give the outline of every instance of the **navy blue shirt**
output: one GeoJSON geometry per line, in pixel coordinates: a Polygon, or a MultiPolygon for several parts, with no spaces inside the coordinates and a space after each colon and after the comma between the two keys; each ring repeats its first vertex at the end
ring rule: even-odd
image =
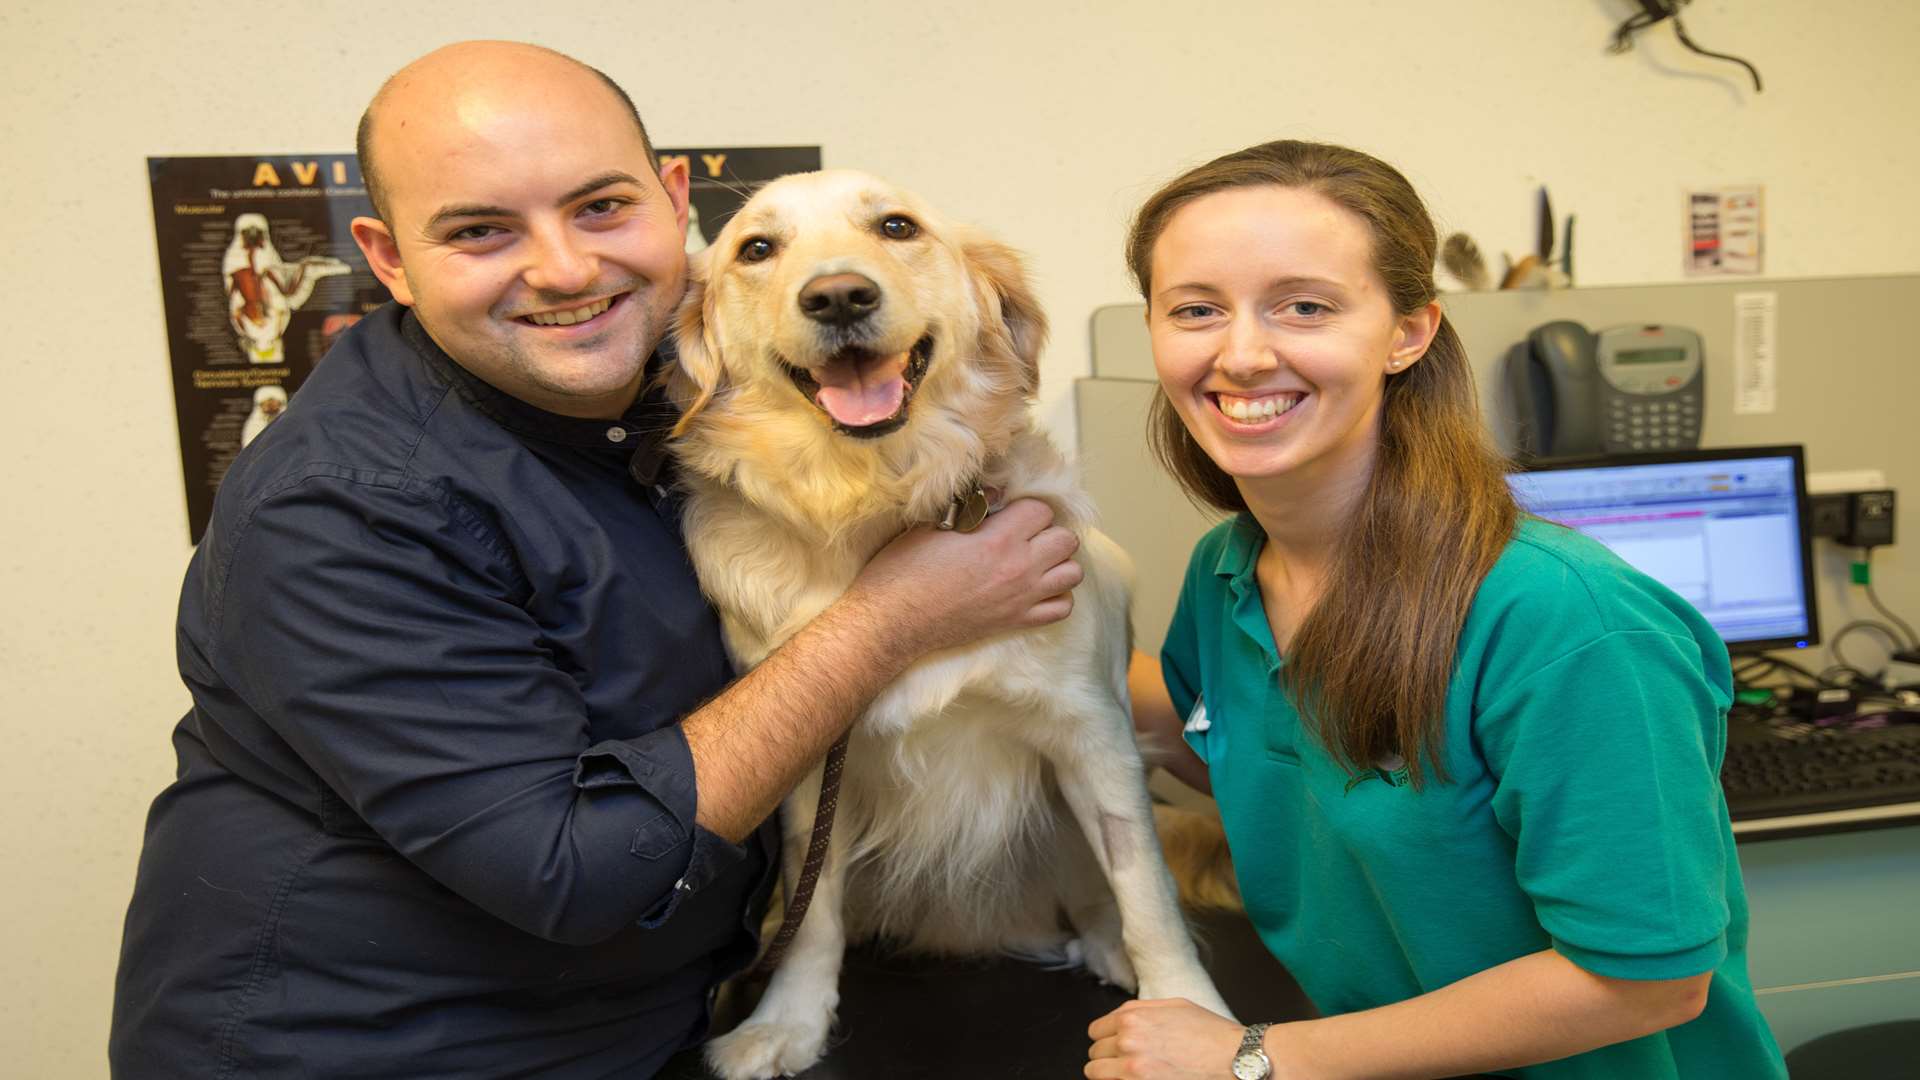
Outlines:
{"type": "Polygon", "coordinates": [[[328,354],[282,416],[235,460],[186,577],[178,626],[178,662],[194,704],[174,733],[179,775],[154,803],[125,931],[109,1050],[116,1076],[642,1077],[704,1033],[710,987],[751,959],[753,916],[771,885],[773,829],[735,846],[695,825],[697,787],[680,720],[732,678],[716,619],[700,595],[657,470],[668,411],[646,400],[618,422],[560,418],[499,392],[450,361],[405,310],[392,304],[366,317],[328,354]]]}

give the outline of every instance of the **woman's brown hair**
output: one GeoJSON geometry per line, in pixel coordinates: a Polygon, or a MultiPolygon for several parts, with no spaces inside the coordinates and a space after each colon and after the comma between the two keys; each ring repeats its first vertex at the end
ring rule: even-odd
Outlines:
{"type": "MultiPolygon", "coordinates": [[[[1421,360],[1386,377],[1378,453],[1366,491],[1336,545],[1326,588],[1293,637],[1285,670],[1286,686],[1305,722],[1332,754],[1355,773],[1403,756],[1415,787],[1424,786],[1426,772],[1447,781],[1442,754],[1446,699],[1458,637],[1476,591],[1512,535],[1518,513],[1505,479],[1507,462],[1492,446],[1482,425],[1471,371],[1458,335],[1444,318],[1421,360]]],[[[1134,219],[1126,245],[1129,268],[1151,307],[1151,258],[1155,243],[1177,210],[1211,193],[1267,185],[1314,191],[1363,219],[1371,235],[1371,260],[1398,315],[1410,314],[1434,300],[1435,228],[1422,201],[1400,171],[1365,153],[1330,145],[1289,140],[1266,143],[1218,158],[1175,179],[1149,198],[1134,219]]],[[[1148,436],[1155,453],[1193,499],[1230,513],[1248,509],[1236,482],[1205,454],[1161,391],[1152,403],[1148,436]]]]}

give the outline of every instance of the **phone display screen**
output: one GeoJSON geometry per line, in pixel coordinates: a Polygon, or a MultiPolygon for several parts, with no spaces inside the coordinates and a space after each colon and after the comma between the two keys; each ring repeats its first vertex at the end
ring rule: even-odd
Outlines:
{"type": "Polygon", "coordinates": [[[1619,350],[1613,356],[1614,362],[1624,364],[1646,364],[1682,362],[1688,355],[1683,347],[1658,348],[1619,350]]]}

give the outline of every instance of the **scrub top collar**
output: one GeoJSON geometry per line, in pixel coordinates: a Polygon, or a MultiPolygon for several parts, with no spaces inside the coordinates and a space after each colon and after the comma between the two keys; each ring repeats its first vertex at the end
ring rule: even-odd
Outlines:
{"type": "Polygon", "coordinates": [[[1234,514],[1214,570],[1215,575],[1228,579],[1237,590],[1248,587],[1258,588],[1254,578],[1255,560],[1264,540],[1264,535],[1256,520],[1245,511],[1234,514]]]}
{"type": "Polygon", "coordinates": [[[1277,674],[1284,664],[1284,658],[1278,652],[1266,614],[1256,575],[1257,556],[1265,540],[1264,531],[1250,513],[1241,512],[1233,517],[1213,573],[1226,579],[1235,599],[1232,609],[1233,623],[1260,647],[1270,675],[1277,674]]]}

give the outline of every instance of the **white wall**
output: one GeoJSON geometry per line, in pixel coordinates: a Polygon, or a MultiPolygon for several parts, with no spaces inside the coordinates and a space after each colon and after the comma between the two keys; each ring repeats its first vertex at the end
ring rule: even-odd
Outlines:
{"type": "Polygon", "coordinates": [[[1755,96],[1736,67],[1687,56],[1664,28],[1626,57],[1603,52],[1630,0],[1387,0],[1052,4],[993,0],[947,5],[739,0],[463,5],[96,3],[17,0],[0,12],[0,221],[9,327],[0,336],[8,382],[0,414],[9,472],[0,647],[11,692],[4,716],[12,751],[0,759],[1,970],[0,1059],[12,1076],[103,1076],[111,977],[146,804],[171,774],[167,734],[187,701],[173,670],[171,619],[188,545],[144,156],[348,151],[360,107],[386,73],[430,47],[465,36],[518,37],[572,52],[627,84],[663,145],[823,144],[828,164],[869,168],[919,190],[955,216],[983,223],[1028,251],[1057,330],[1044,369],[1044,416],[1069,443],[1069,381],[1087,370],[1086,320],[1096,305],[1131,299],[1119,253],[1125,215],[1163,179],[1212,155],[1278,135],[1346,141],[1401,163],[1449,227],[1469,229],[1491,253],[1529,244],[1534,186],[1549,183],[1558,210],[1578,213],[1577,272],[1587,285],[1678,280],[1681,190],[1688,185],[1757,180],[1767,183],[1770,275],[1809,276],[1920,271],[1919,173],[1920,7],[1904,0],[1785,3],[1697,0],[1686,13],[1696,40],[1758,64],[1768,88],[1755,96]]]}

